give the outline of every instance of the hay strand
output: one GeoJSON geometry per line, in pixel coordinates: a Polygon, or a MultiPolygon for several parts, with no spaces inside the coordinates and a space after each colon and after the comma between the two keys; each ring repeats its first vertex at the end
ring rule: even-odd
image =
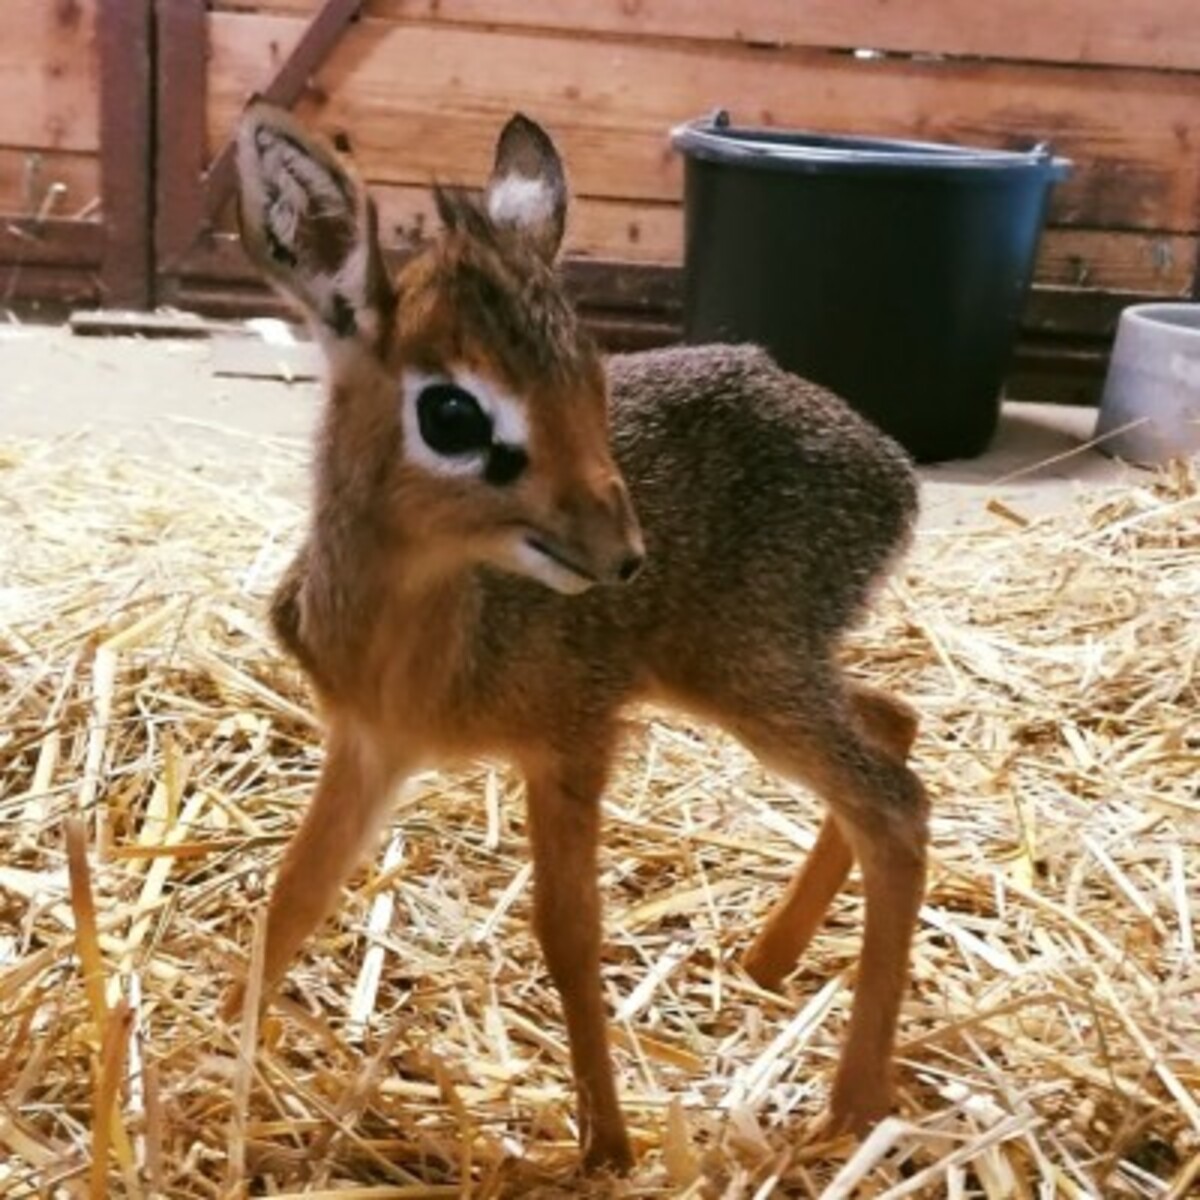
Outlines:
{"type": "Polygon", "coordinates": [[[633,713],[627,749],[605,803],[606,974],[619,1083],[640,1164],[626,1185],[578,1178],[569,1056],[557,1002],[528,928],[529,875],[518,783],[494,764],[418,779],[397,803],[393,830],[256,1024],[255,975],[268,882],[314,783],[321,755],[310,696],[264,630],[265,595],[300,531],[302,478],[290,447],[269,444],[252,464],[182,471],[169,451],[153,462],[74,439],[0,448],[0,1194],[7,1195],[391,1197],[618,1195],[740,1200],[772,1196],[1191,1196],[1200,1177],[1200,977],[1195,947],[1200,878],[1200,492],[1194,472],[1180,467],[1043,512],[1003,493],[981,497],[974,522],[943,522],[936,490],[911,560],[845,653],[851,672],[908,697],[924,717],[915,761],[933,796],[934,859],[901,1029],[900,1110],[861,1145],[812,1140],[846,1019],[861,928],[861,895],[852,881],[783,996],[762,992],[740,973],[737,959],[813,839],[821,809],[803,790],[764,772],[733,742],[687,721],[633,713]],[[221,1001],[252,956],[238,1037],[220,1018],[221,1001]]]}

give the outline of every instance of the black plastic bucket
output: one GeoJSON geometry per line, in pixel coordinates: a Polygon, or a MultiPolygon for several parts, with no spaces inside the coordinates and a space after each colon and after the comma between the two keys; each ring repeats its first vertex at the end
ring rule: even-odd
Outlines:
{"type": "Polygon", "coordinates": [[[690,342],[752,341],[763,345],[787,368],[835,390],[924,461],[973,456],[985,449],[996,427],[1002,388],[1034,264],[1050,188],[1070,167],[1041,146],[1024,153],[891,140],[736,128],[723,113],[676,128],[671,140],[685,156],[685,336],[690,342]]]}

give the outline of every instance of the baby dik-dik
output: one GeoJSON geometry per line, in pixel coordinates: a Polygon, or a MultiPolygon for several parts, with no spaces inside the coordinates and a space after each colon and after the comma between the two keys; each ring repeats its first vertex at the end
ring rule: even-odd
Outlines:
{"type": "Polygon", "coordinates": [[[524,776],[535,874],[534,925],[566,1015],[585,1165],[627,1168],[632,1158],[612,1075],[600,976],[601,906],[596,875],[600,808],[622,710],[635,700],[662,701],[721,724],[772,767],[818,791],[830,810],[811,856],[748,952],[745,968],[764,987],[782,984],[857,859],[865,886],[866,926],[853,1010],[830,1098],[828,1129],[863,1132],[890,1109],[890,1060],[924,874],[927,810],[921,785],[905,764],[917,723],[905,705],[844,679],[836,661],[840,639],[908,540],[917,502],[914,476],[905,454],[831,395],[778,369],[761,350],[725,346],[668,350],[602,361],[563,293],[554,270],[568,203],[562,164],[546,133],[518,115],[501,132],[491,181],[481,199],[438,190],[442,235],[390,280],[382,262],[374,206],[350,167],[285,113],[255,102],[244,115],[237,142],[243,243],[269,278],[303,307],[327,357],[328,393],[316,455],[311,527],[273,602],[274,630],[311,678],[327,724],[325,765],[309,810],[285,854],[268,910],[264,986],[272,989],[378,834],[397,783],[417,769],[483,754],[509,759],[524,776]]]}

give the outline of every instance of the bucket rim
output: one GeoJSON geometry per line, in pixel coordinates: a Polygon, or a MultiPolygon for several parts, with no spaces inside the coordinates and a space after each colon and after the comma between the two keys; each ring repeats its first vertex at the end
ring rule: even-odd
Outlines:
{"type": "Polygon", "coordinates": [[[1190,301],[1153,301],[1129,305],[1120,311],[1120,321],[1141,326],[1175,331],[1175,336],[1191,341],[1200,338],[1200,302],[1190,301]]]}
{"type": "Polygon", "coordinates": [[[1055,155],[1047,142],[1040,142],[1025,151],[965,147],[944,143],[778,128],[767,129],[733,125],[727,112],[720,110],[713,114],[679,124],[671,130],[671,145],[686,157],[727,164],[783,170],[796,169],[820,170],[824,168],[852,172],[982,172],[1037,171],[1056,181],[1069,175],[1071,161],[1055,155]]]}

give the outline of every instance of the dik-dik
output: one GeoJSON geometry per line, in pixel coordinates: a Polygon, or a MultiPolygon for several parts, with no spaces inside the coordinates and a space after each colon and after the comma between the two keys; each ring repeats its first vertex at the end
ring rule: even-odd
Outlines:
{"type": "Polygon", "coordinates": [[[906,761],[917,723],[905,704],[845,679],[837,661],[840,640],[908,542],[917,505],[913,470],[902,451],[826,391],[783,372],[759,349],[725,346],[664,350],[603,361],[565,296],[554,268],[568,208],[563,166],[549,137],[529,119],[515,115],[500,133],[492,177],[481,198],[436,190],[442,233],[391,279],[383,266],[374,206],[352,168],[282,111],[252,103],[238,132],[242,241],[268,278],[302,306],[325,353],[328,379],[308,536],[273,598],[273,628],[313,683],[326,723],[326,757],[316,793],[279,869],[266,927],[264,989],[275,986],[303,942],[336,905],[341,888],[378,835],[396,785],[414,771],[476,756],[500,756],[524,776],[534,868],[533,924],[566,1014],[585,1166],[627,1169],[632,1156],[614,1084],[600,975],[601,905],[596,874],[600,810],[623,710],[636,701],[662,702],[720,724],[778,772],[812,787],[829,807],[812,854],[746,954],[745,969],[763,987],[780,987],[856,860],[861,868],[867,917],[853,1009],[830,1097],[827,1131],[866,1132],[891,1106],[890,1061],[925,871],[926,800],[906,761]]]}

